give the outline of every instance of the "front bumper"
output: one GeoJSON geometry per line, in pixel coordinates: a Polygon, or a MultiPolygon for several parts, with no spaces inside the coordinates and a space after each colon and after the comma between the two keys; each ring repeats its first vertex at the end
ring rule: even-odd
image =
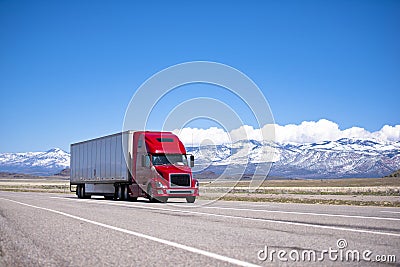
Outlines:
{"type": "Polygon", "coordinates": [[[155,197],[182,197],[195,196],[199,196],[199,192],[198,188],[157,188],[153,190],[153,192],[155,197]]]}

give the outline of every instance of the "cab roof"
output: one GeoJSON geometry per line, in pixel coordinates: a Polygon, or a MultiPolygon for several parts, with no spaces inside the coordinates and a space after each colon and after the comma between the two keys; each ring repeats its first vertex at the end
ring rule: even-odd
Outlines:
{"type": "Polygon", "coordinates": [[[185,148],[183,144],[176,135],[170,132],[144,132],[146,147],[148,153],[155,154],[186,154],[185,148]]]}

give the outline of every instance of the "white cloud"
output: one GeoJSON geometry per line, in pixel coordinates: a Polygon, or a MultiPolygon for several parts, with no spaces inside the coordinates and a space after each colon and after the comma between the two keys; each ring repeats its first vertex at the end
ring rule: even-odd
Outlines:
{"type": "Polygon", "coordinates": [[[190,145],[198,146],[199,144],[203,145],[212,144],[218,144],[231,143],[230,137],[228,133],[223,130],[222,128],[212,127],[207,129],[189,128],[184,128],[179,130],[175,130],[172,132],[179,136],[180,140],[186,145],[190,145]]]}
{"type": "Polygon", "coordinates": [[[216,144],[231,143],[240,140],[274,140],[278,142],[290,142],[303,143],[327,141],[333,141],[342,138],[373,139],[383,141],[400,141],[400,125],[392,126],[387,125],[383,126],[381,130],[372,133],[360,127],[352,127],[341,131],[337,123],[324,119],[317,121],[304,121],[298,125],[292,124],[283,126],[275,124],[266,125],[260,129],[255,129],[251,126],[245,125],[228,133],[221,129],[216,127],[212,127],[208,129],[186,128],[174,131],[186,145],[211,144],[216,144]]]}
{"type": "Polygon", "coordinates": [[[392,126],[386,125],[384,126],[383,126],[381,130],[373,133],[371,134],[377,139],[385,140],[388,141],[400,141],[400,125],[392,126]]]}
{"type": "Polygon", "coordinates": [[[281,142],[295,142],[300,143],[315,142],[329,140],[337,140],[340,134],[339,128],[337,124],[325,119],[322,119],[317,122],[311,121],[303,121],[300,125],[296,125],[292,124],[284,126],[276,125],[276,132],[275,137],[276,141],[281,142]]]}

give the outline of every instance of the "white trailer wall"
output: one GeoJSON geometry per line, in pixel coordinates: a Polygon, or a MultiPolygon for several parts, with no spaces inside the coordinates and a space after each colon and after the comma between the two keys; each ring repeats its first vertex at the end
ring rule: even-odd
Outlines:
{"type": "Polygon", "coordinates": [[[126,154],[126,158],[130,159],[132,154],[133,134],[132,130],[125,132],[99,138],[78,143],[71,145],[71,184],[84,183],[82,182],[99,183],[105,183],[124,182],[128,181],[128,168],[125,160],[124,153],[126,154]]]}

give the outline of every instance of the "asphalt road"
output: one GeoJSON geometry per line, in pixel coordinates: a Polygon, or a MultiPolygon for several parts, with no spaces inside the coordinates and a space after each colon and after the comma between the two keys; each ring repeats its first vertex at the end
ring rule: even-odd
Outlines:
{"type": "Polygon", "coordinates": [[[311,263],[317,266],[340,266],[345,265],[374,266],[378,265],[377,260],[393,261],[388,266],[400,266],[400,208],[315,205],[239,202],[218,202],[201,206],[206,202],[198,201],[194,204],[176,201],[172,204],[149,203],[145,200],[136,202],[121,202],[98,199],[78,199],[73,195],[33,193],[0,192],[0,266],[203,266],[251,266],[292,265],[305,266],[311,263]],[[360,261],[356,261],[359,254],[360,261]]]}

